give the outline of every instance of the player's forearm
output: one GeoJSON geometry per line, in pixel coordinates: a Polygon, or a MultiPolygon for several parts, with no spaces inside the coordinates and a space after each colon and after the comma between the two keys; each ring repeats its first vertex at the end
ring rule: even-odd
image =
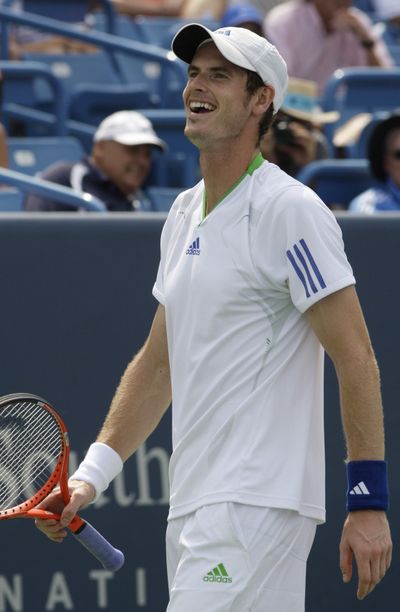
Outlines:
{"type": "Polygon", "coordinates": [[[374,355],[370,346],[365,346],[354,354],[350,360],[335,364],[339,382],[342,419],[347,448],[347,458],[352,461],[361,460],[384,460],[385,448],[383,418],[379,371],[374,355]]]}
{"type": "Polygon", "coordinates": [[[168,364],[148,359],[145,346],[128,366],[117,389],[108,415],[105,421],[97,441],[107,444],[117,451],[124,462],[132,454],[133,454],[156,427],[171,402],[171,393],[169,369],[168,364]]]}

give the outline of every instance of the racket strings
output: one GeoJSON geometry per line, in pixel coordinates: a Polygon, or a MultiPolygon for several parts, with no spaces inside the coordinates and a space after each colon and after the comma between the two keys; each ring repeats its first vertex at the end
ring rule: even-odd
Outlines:
{"type": "MultiPolygon", "coordinates": [[[[42,415],[38,411],[35,413],[31,412],[30,417],[23,421],[19,420],[19,425],[12,428],[5,428],[6,435],[3,434],[4,451],[1,452],[2,464],[6,465],[15,461],[18,465],[19,460],[30,452],[32,447],[37,451],[49,450],[54,446],[53,442],[55,437],[58,443],[60,434],[58,426],[53,420],[45,422],[41,422],[44,411],[41,409],[42,415]],[[24,429],[21,434],[22,425],[24,429]]],[[[59,443],[55,447],[58,451],[59,443]]],[[[45,416],[51,416],[46,413],[45,416]]]]}
{"type": "MultiPolygon", "coordinates": [[[[23,470],[17,474],[20,462],[16,461],[10,466],[8,471],[9,477],[6,483],[8,497],[4,501],[0,497],[0,508],[3,509],[3,506],[8,507],[15,505],[15,501],[21,501],[25,498],[30,497],[46,483],[55,465],[55,459],[53,455],[45,456],[43,449],[40,453],[36,453],[30,456],[28,460],[25,458],[25,454],[20,455],[23,462],[23,470]]],[[[57,451],[59,448],[58,439],[57,441],[57,451]]],[[[0,475],[0,480],[2,479],[2,475],[0,475]]]]}
{"type": "Polygon", "coordinates": [[[5,460],[0,462],[4,469],[0,473],[0,477],[4,490],[0,498],[0,507],[4,508],[23,500],[25,491],[25,497],[34,493],[46,482],[50,474],[49,469],[54,467],[54,462],[60,452],[60,434],[57,428],[48,435],[49,428],[31,416],[25,421],[27,425],[24,429],[24,436],[15,437],[17,429],[13,427],[8,433],[1,458],[5,460]],[[34,452],[33,451],[33,440],[36,446],[34,452]]]}
{"type": "Polygon", "coordinates": [[[61,454],[63,447],[62,433],[58,423],[51,413],[42,406],[31,402],[10,403],[0,410],[0,511],[19,504],[36,493],[49,479],[61,454]]]}

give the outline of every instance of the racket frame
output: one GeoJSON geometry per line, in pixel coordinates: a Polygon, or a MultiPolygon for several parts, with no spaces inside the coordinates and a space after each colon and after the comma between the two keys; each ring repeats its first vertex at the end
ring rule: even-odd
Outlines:
{"type": "MultiPolygon", "coordinates": [[[[68,504],[70,497],[68,483],[68,475],[69,455],[70,449],[68,432],[64,422],[55,409],[44,399],[33,394],[25,393],[17,393],[15,394],[10,394],[0,398],[0,407],[13,402],[34,402],[49,413],[56,422],[59,428],[61,444],[61,449],[55,466],[51,475],[45,484],[30,498],[22,503],[10,508],[6,510],[0,510],[0,520],[7,519],[27,517],[27,518],[52,519],[59,520],[61,515],[37,508],[37,505],[47,497],[55,487],[59,484],[62,498],[65,505],[68,504]]],[[[74,533],[78,533],[85,523],[81,518],[76,515],[67,527],[74,533]]]]}
{"type": "MultiPolygon", "coordinates": [[[[70,499],[68,483],[68,470],[70,446],[68,432],[62,419],[55,409],[45,400],[37,395],[26,393],[15,393],[0,398],[0,407],[8,403],[19,401],[32,401],[44,408],[55,419],[59,429],[61,441],[61,448],[55,468],[45,484],[29,499],[9,509],[0,511],[0,519],[10,519],[22,517],[60,520],[60,515],[36,507],[59,483],[60,489],[60,496],[66,506],[70,499]]],[[[83,520],[77,514],[67,526],[81,545],[85,547],[107,570],[116,571],[121,568],[124,563],[124,556],[122,552],[114,547],[89,523],[83,520]]]]}

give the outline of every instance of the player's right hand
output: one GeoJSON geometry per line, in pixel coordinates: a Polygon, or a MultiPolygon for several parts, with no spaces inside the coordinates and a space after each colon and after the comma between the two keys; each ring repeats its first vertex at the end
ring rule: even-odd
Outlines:
{"type": "Polygon", "coordinates": [[[59,487],[55,488],[38,506],[39,509],[61,515],[59,520],[53,518],[45,519],[36,519],[35,524],[38,529],[54,542],[61,543],[68,534],[66,528],[80,509],[86,506],[92,502],[95,496],[95,490],[92,485],[83,481],[69,481],[70,500],[67,505],[64,504],[59,487]]]}

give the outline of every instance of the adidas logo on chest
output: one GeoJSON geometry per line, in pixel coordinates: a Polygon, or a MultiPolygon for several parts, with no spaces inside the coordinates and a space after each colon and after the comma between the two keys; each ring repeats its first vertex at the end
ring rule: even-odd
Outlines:
{"type": "Polygon", "coordinates": [[[188,248],[186,251],[186,255],[195,255],[199,256],[200,254],[200,239],[198,236],[194,241],[188,248]]]}

